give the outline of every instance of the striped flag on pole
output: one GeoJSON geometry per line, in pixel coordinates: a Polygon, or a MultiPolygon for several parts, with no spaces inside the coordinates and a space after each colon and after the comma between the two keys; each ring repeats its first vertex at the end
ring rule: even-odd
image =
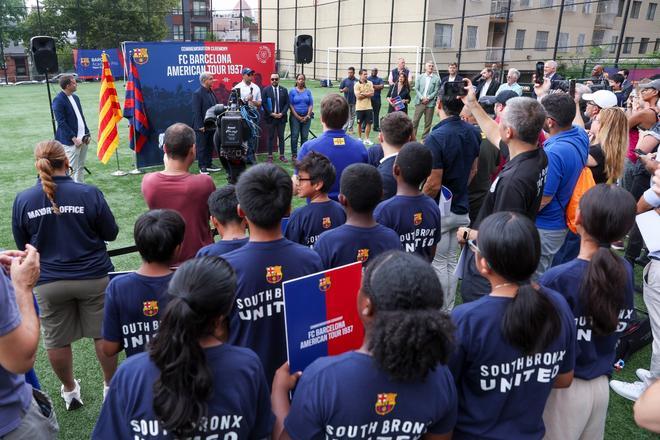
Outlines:
{"type": "Polygon", "coordinates": [[[128,119],[130,123],[129,133],[130,147],[138,154],[148,139],[150,132],[150,127],[142,94],[139,74],[132,55],[128,56],[128,81],[126,87],[126,91],[124,105],[124,117],[128,119]]]}
{"type": "Polygon", "coordinates": [[[119,142],[117,127],[117,123],[121,120],[122,116],[116,90],[107,55],[103,51],[102,58],[103,71],[100,94],[97,156],[102,163],[106,164],[117,149],[119,142]]]}

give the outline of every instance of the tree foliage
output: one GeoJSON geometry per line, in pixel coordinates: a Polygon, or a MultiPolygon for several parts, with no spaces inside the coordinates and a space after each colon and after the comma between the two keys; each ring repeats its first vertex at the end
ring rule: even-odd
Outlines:
{"type": "Polygon", "coordinates": [[[22,37],[20,23],[23,22],[27,14],[22,0],[0,0],[0,35],[6,47],[8,44],[9,40],[19,40],[22,37]]]}
{"type": "Polygon", "coordinates": [[[119,47],[121,41],[158,41],[164,39],[168,34],[165,18],[181,0],[41,0],[40,16],[35,8],[29,14],[23,28],[23,36],[26,41],[33,35],[51,35],[66,45],[75,40],[75,45],[80,48],[99,49],[119,47]]]}

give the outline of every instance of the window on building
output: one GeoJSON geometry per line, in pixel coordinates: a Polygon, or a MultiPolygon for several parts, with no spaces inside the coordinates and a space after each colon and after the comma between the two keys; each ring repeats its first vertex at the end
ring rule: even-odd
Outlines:
{"type": "Polygon", "coordinates": [[[520,0],[520,6],[523,7],[529,7],[530,5],[530,0],[520,0]]]}
{"type": "Polygon", "coordinates": [[[568,33],[561,33],[559,34],[557,50],[559,52],[566,52],[568,51],[568,47],[569,35],[568,33]]]}
{"type": "Polygon", "coordinates": [[[628,54],[631,53],[633,44],[633,37],[625,37],[624,43],[623,46],[623,52],[624,54],[628,54]]]}
{"type": "Polygon", "coordinates": [[[630,13],[630,18],[636,19],[639,18],[639,14],[641,9],[641,1],[633,1],[630,13]]]}
{"type": "MultiPolygon", "coordinates": [[[[618,2],[617,13],[617,17],[622,17],[623,15],[625,4],[625,0],[619,0],[618,2]]],[[[602,4],[605,4],[605,2],[602,2],[598,5],[602,4]]]]}
{"type": "Polygon", "coordinates": [[[654,20],[657,7],[657,3],[649,3],[647,12],[646,19],[652,21],[654,20]]]}
{"type": "Polygon", "coordinates": [[[518,50],[522,50],[524,47],[525,33],[527,32],[524,30],[520,29],[516,31],[515,44],[515,49],[518,50]]]}
{"type": "Polygon", "coordinates": [[[591,14],[591,3],[588,1],[587,1],[583,3],[582,12],[585,14],[591,14]]]}
{"type": "Polygon", "coordinates": [[[603,44],[605,36],[605,31],[603,30],[594,30],[592,37],[592,42],[590,43],[594,46],[599,46],[603,44]]]}
{"type": "Polygon", "coordinates": [[[609,52],[611,53],[615,53],[616,51],[618,40],[618,36],[612,36],[611,39],[611,43],[609,48],[609,52]]]}
{"type": "Polygon", "coordinates": [[[576,4],[576,0],[565,0],[564,10],[566,11],[575,12],[577,8],[576,4]]]}
{"type": "Polygon", "coordinates": [[[183,25],[173,25],[172,28],[172,36],[173,40],[183,40],[184,38],[184,29],[183,25]]]}
{"type": "Polygon", "coordinates": [[[552,0],[541,0],[540,5],[542,6],[540,7],[545,7],[549,8],[553,6],[554,1],[552,0]]]}
{"type": "Polygon", "coordinates": [[[585,34],[579,34],[577,38],[576,47],[576,53],[583,53],[584,51],[585,38],[586,38],[585,34]]]}
{"type": "Polygon", "coordinates": [[[452,48],[452,39],[453,25],[449,24],[442,24],[436,23],[435,26],[434,47],[443,48],[452,48]]]}
{"type": "Polygon", "coordinates": [[[535,50],[539,51],[543,51],[547,50],[547,46],[549,33],[548,31],[537,31],[536,34],[535,46],[535,50]]]}
{"type": "Polygon", "coordinates": [[[647,51],[649,42],[649,38],[641,38],[639,46],[639,54],[645,54],[647,51]]]}
{"type": "Polygon", "coordinates": [[[27,76],[26,58],[14,58],[15,64],[15,68],[16,76],[27,76]]]}
{"type": "Polygon", "coordinates": [[[173,15],[182,15],[183,11],[181,7],[181,5],[175,6],[177,7],[172,8],[171,13],[173,15]]]}
{"type": "Polygon", "coordinates": [[[206,1],[193,0],[193,15],[198,16],[203,16],[207,15],[208,11],[208,9],[206,1]]]}
{"type": "Polygon", "coordinates": [[[477,33],[478,27],[476,26],[467,26],[467,35],[466,48],[471,49],[473,49],[477,47],[477,33]]]}
{"type": "Polygon", "coordinates": [[[196,40],[204,40],[206,37],[208,31],[207,27],[203,26],[193,26],[193,39],[196,40]]]}
{"type": "Polygon", "coordinates": [[[654,48],[654,52],[659,52],[660,50],[660,38],[656,38],[654,48]]]}

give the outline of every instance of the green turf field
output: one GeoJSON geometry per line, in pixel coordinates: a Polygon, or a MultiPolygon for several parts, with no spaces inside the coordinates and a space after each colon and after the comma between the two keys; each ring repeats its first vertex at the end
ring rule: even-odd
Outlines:
{"type": "MultiPolygon", "coordinates": [[[[0,87],[0,248],[15,248],[11,228],[11,207],[16,193],[34,184],[36,175],[32,153],[35,143],[52,137],[48,99],[45,86],[41,84],[12,87],[0,87]]],[[[75,377],[80,379],[85,407],[73,412],[66,412],[59,394],[59,382],[52,372],[44,351],[40,349],[35,368],[44,388],[53,399],[60,426],[60,439],[84,439],[89,437],[100,409],[102,398],[102,380],[101,371],[96,361],[91,341],[85,340],[74,344],[74,365],[75,377]]],[[[132,244],[132,231],[134,220],[147,209],[140,192],[141,176],[130,175],[122,177],[114,177],[109,174],[117,167],[114,157],[108,165],[101,164],[95,157],[95,144],[91,144],[86,164],[93,174],[86,176],[86,182],[100,188],[105,195],[119,225],[120,231],[117,240],[110,245],[110,250],[132,244]]],[[[632,415],[632,403],[612,393],[606,431],[606,439],[641,439],[660,438],[636,427],[632,415]]],[[[83,110],[94,139],[97,133],[99,83],[80,83],[77,92],[82,102],[83,110]]],[[[616,379],[633,380],[635,369],[641,367],[648,368],[651,349],[647,348],[635,356],[626,366],[623,372],[615,374],[616,379]]],[[[133,159],[128,146],[128,133],[127,124],[122,122],[120,129],[120,165],[123,170],[132,170],[133,159]]],[[[319,135],[322,131],[319,119],[319,104],[322,97],[333,90],[318,87],[315,82],[313,88],[317,117],[312,123],[312,131],[319,135]]],[[[117,270],[131,270],[137,268],[139,261],[137,253],[112,259],[117,270]]],[[[227,181],[223,172],[212,175],[218,187],[227,181]]],[[[118,94],[123,102],[124,82],[118,81],[117,86],[118,94]]],[[[60,91],[58,85],[51,85],[53,96],[60,91]]],[[[283,85],[289,87],[293,86],[293,81],[284,81],[283,85]]],[[[64,247],[70,237],[60,237],[64,247]]],[[[641,277],[641,270],[637,268],[637,283],[641,277]]],[[[294,206],[301,205],[301,200],[294,200],[294,206]]],[[[637,304],[643,307],[640,295],[637,304]]],[[[372,133],[371,140],[376,141],[376,137],[372,133]]],[[[387,110],[381,109],[381,116],[387,110]]]]}

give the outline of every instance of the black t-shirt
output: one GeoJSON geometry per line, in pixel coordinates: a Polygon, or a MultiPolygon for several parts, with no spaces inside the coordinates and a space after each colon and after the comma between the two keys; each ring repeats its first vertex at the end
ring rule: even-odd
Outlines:
{"type": "Polygon", "coordinates": [[[607,183],[607,175],[605,171],[605,156],[600,144],[597,144],[589,147],[589,155],[593,157],[597,164],[596,166],[590,168],[592,172],[594,180],[596,184],[603,183],[607,183]]]}
{"type": "Polygon", "coordinates": [[[468,189],[469,200],[470,208],[476,202],[480,201],[487,194],[491,184],[491,176],[498,166],[500,159],[500,151],[488,139],[482,138],[480,148],[477,173],[469,184],[468,189]]]}
{"type": "MultiPolygon", "coordinates": [[[[478,229],[482,220],[494,212],[509,211],[521,212],[534,221],[539,210],[546,178],[548,161],[546,154],[543,149],[537,149],[519,154],[506,163],[500,174],[491,186],[473,228],[478,229]]],[[[502,141],[500,147],[504,146],[502,141]]]]}

